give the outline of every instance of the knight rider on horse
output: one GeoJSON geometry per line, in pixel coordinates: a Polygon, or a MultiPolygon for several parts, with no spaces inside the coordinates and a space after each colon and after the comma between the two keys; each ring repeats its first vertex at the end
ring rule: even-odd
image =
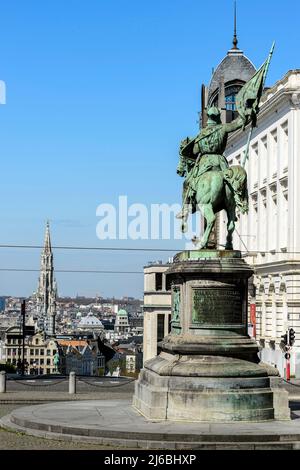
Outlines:
{"type": "MultiPolygon", "coordinates": [[[[225,172],[229,167],[227,160],[223,153],[225,151],[228,134],[246,125],[248,121],[248,118],[243,119],[239,117],[230,123],[222,125],[220,117],[220,110],[216,107],[210,107],[207,112],[208,118],[207,125],[196,138],[192,139],[187,138],[182,141],[180,147],[180,160],[177,169],[177,173],[181,176],[186,176],[183,186],[182,209],[176,218],[184,218],[190,212],[194,213],[196,210],[194,198],[198,179],[201,175],[211,170],[224,171],[229,184],[234,186],[230,172],[225,172]]],[[[234,190],[235,202],[242,212],[246,212],[248,208],[248,203],[247,192],[240,187],[234,190]]],[[[239,187],[246,182],[241,181],[239,187]]]]}
{"type": "Polygon", "coordinates": [[[227,211],[227,234],[226,249],[232,249],[232,234],[235,228],[236,214],[236,209],[243,213],[248,212],[247,174],[244,167],[248,154],[252,130],[256,125],[260,99],[262,95],[266,76],[274,47],[274,42],[268,57],[261,67],[245,85],[241,88],[236,97],[236,107],[239,116],[230,123],[222,124],[220,117],[220,110],[214,106],[207,110],[208,119],[206,127],[193,139],[187,138],[181,141],[179,153],[180,159],[176,172],[185,179],[183,186],[183,200],[182,209],[176,217],[182,219],[182,231],[186,231],[188,215],[200,210],[206,222],[206,227],[201,240],[195,239],[199,244],[198,249],[207,247],[210,234],[216,219],[216,213],[222,210],[227,211]],[[251,127],[249,134],[246,148],[241,165],[234,165],[230,167],[224,154],[229,133],[241,128],[245,128],[250,121],[251,127]]]}

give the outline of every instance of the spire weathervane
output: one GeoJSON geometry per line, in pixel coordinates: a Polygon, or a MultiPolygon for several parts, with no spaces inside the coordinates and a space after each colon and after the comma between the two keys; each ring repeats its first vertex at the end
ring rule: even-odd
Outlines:
{"type": "Polygon", "coordinates": [[[233,49],[238,49],[237,45],[238,43],[237,35],[236,24],[236,1],[234,1],[234,27],[233,44],[233,49]]]}

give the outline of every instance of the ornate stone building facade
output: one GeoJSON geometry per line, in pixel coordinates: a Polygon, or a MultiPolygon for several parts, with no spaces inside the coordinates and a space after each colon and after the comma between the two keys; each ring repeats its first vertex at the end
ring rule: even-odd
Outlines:
{"type": "Polygon", "coordinates": [[[37,325],[40,330],[44,331],[47,336],[55,336],[56,299],[57,297],[57,288],[54,276],[53,256],[51,244],[49,222],[47,222],[45,236],[44,247],[41,256],[41,265],[39,281],[37,292],[35,293],[38,321],[37,325]]]}
{"type": "MultiPolygon", "coordinates": [[[[273,86],[267,90],[262,98],[257,127],[253,132],[250,146],[249,159],[246,164],[248,175],[249,207],[248,215],[239,216],[234,237],[234,247],[243,251],[247,257],[247,261],[255,268],[254,285],[251,302],[256,313],[256,336],[261,348],[261,359],[276,366],[284,376],[286,363],[281,346],[281,337],[290,326],[296,331],[296,341],[291,351],[291,374],[300,378],[300,184],[300,70],[291,70],[273,86]]],[[[227,157],[230,164],[239,164],[247,142],[247,133],[239,130],[228,138],[227,157]]],[[[220,221],[218,243],[224,244],[227,219],[223,215],[220,221]]]]}
{"type": "MultiPolygon", "coordinates": [[[[61,354],[56,340],[52,338],[45,338],[43,334],[38,333],[26,338],[24,350],[25,369],[26,374],[36,375],[51,374],[58,373],[58,370],[54,360],[56,354],[61,354]]],[[[17,366],[22,361],[22,337],[19,327],[10,327],[5,334],[5,362],[17,366]]]]}

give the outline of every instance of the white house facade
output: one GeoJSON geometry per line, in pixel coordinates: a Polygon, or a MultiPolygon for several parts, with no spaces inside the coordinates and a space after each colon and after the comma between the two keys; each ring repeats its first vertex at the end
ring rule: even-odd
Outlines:
{"type": "MultiPolygon", "coordinates": [[[[256,313],[256,337],[261,347],[261,359],[276,366],[283,377],[285,373],[286,362],[281,346],[281,337],[289,327],[296,331],[296,341],[291,351],[291,376],[300,377],[300,70],[291,70],[262,96],[257,126],[252,133],[248,160],[245,167],[248,175],[249,209],[248,215],[239,215],[234,236],[234,247],[245,253],[246,261],[253,266],[255,271],[251,302],[256,313]]],[[[232,134],[228,140],[226,155],[229,164],[240,164],[246,145],[248,133],[240,130],[232,134]]],[[[218,223],[218,243],[224,246],[226,237],[226,213],[220,215],[218,223]]]]}

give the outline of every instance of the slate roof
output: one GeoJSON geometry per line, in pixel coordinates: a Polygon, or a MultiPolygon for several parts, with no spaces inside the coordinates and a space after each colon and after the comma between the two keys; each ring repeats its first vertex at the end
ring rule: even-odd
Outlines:
{"type": "Polygon", "coordinates": [[[230,49],[227,54],[217,67],[213,74],[209,85],[208,94],[208,101],[218,87],[222,76],[223,78],[225,86],[227,82],[231,82],[235,80],[240,80],[244,82],[248,81],[252,77],[256,71],[255,67],[249,59],[244,55],[242,50],[238,49],[230,49]]]}

